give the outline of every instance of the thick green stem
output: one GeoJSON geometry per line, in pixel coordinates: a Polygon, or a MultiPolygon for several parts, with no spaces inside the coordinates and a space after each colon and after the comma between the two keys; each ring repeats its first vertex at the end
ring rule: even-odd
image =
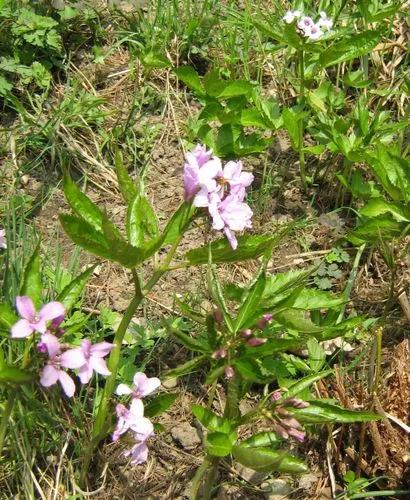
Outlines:
{"type": "MultiPolygon", "coordinates": [[[[299,142],[298,146],[299,154],[299,161],[301,182],[302,186],[302,190],[305,192],[307,191],[306,170],[305,158],[304,147],[304,120],[303,118],[299,120],[299,142]]],[[[299,64],[300,90],[300,94],[299,98],[300,104],[304,104],[305,90],[304,65],[304,51],[302,50],[300,51],[299,64]]]]}

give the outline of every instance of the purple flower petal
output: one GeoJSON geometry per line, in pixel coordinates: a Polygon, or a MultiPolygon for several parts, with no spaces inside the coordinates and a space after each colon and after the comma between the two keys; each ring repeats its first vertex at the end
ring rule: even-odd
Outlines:
{"type": "Polygon", "coordinates": [[[66,368],[75,369],[80,367],[87,363],[87,361],[81,348],[74,348],[66,351],[61,355],[61,365],[66,368]]]}
{"type": "Polygon", "coordinates": [[[106,342],[100,342],[95,344],[90,347],[90,352],[93,357],[97,357],[102,358],[108,355],[110,352],[115,346],[114,344],[106,342]]]}
{"type": "Polygon", "coordinates": [[[59,302],[54,301],[44,305],[40,310],[38,316],[39,320],[46,321],[50,321],[65,315],[65,309],[63,305],[59,302]]]}
{"type": "Polygon", "coordinates": [[[141,441],[145,441],[154,434],[154,428],[152,423],[147,417],[142,417],[134,421],[130,427],[135,436],[136,440],[141,441]]]}
{"type": "Polygon", "coordinates": [[[89,365],[91,366],[93,370],[102,375],[107,376],[111,374],[110,370],[108,368],[105,360],[99,357],[92,356],[89,361],[89,365]]]}
{"type": "Polygon", "coordinates": [[[57,381],[59,377],[59,371],[53,366],[48,364],[42,369],[40,379],[40,384],[44,387],[49,387],[55,384],[57,381]]]}
{"type": "Polygon", "coordinates": [[[85,384],[89,382],[92,377],[93,371],[93,370],[89,363],[87,363],[80,367],[80,368],[78,372],[78,375],[82,384],[85,384]]]}
{"type": "Polygon", "coordinates": [[[144,407],[143,402],[139,399],[134,398],[131,403],[129,412],[132,414],[133,418],[142,418],[144,413],[144,407]]]}
{"type": "Polygon", "coordinates": [[[59,369],[58,374],[59,381],[65,393],[68,397],[72,397],[74,395],[75,391],[75,386],[74,382],[70,376],[65,372],[59,369]]]}
{"type": "Polygon", "coordinates": [[[236,250],[238,245],[238,242],[236,237],[233,231],[232,231],[227,227],[225,227],[224,232],[224,233],[228,240],[233,250],[236,250]]]}
{"type": "Polygon", "coordinates": [[[61,351],[61,346],[57,337],[49,333],[46,333],[41,336],[41,341],[46,347],[49,357],[52,358],[56,357],[61,351]]]}
{"type": "Polygon", "coordinates": [[[128,395],[132,394],[132,389],[125,384],[119,384],[116,390],[116,394],[119,395],[128,395]]]}
{"type": "Polygon", "coordinates": [[[135,445],[132,449],[124,453],[125,456],[130,456],[131,454],[131,463],[134,465],[138,465],[143,463],[147,461],[148,455],[148,450],[149,452],[147,445],[144,443],[138,443],[140,444],[135,445]]]}
{"type": "Polygon", "coordinates": [[[144,397],[149,394],[150,394],[160,387],[161,383],[161,382],[158,378],[154,377],[150,378],[147,378],[147,379],[143,384],[139,386],[140,394],[144,397]]]}
{"type": "Polygon", "coordinates": [[[32,321],[35,319],[35,315],[36,313],[35,308],[33,302],[31,298],[27,296],[17,296],[16,299],[16,308],[18,312],[21,317],[27,320],[32,321]]]}
{"type": "Polygon", "coordinates": [[[32,334],[34,330],[31,325],[27,319],[22,319],[16,322],[16,324],[12,326],[11,331],[11,337],[14,338],[25,338],[32,334]]]}

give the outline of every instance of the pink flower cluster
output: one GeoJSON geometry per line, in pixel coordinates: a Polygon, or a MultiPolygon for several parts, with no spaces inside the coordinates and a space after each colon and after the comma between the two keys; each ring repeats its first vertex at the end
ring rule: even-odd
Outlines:
{"type": "Polygon", "coordinates": [[[197,207],[207,208],[213,222],[212,225],[215,230],[223,231],[233,249],[237,248],[237,240],[234,233],[251,227],[251,220],[253,213],[248,204],[244,202],[247,187],[253,182],[253,174],[242,171],[243,166],[241,161],[228,161],[224,167],[219,158],[212,155],[212,151],[201,145],[197,145],[192,151],[187,153],[183,176],[186,201],[192,201],[193,205],[197,207]]]}
{"type": "Polygon", "coordinates": [[[155,377],[150,378],[141,372],[137,372],[132,379],[134,384],[131,388],[124,384],[120,384],[115,392],[119,395],[130,395],[132,399],[129,409],[122,404],[116,405],[116,411],[118,420],[116,428],[112,435],[113,441],[117,441],[120,437],[128,431],[131,431],[135,441],[134,446],[125,452],[125,456],[131,456],[131,464],[137,465],[146,462],[148,455],[148,448],[146,442],[150,437],[154,435],[154,430],[152,422],[144,416],[144,407],[142,399],[153,392],[159,387],[161,383],[159,379],[155,377]]]}
{"type": "Polygon", "coordinates": [[[107,342],[93,344],[87,339],[83,340],[80,347],[71,348],[61,343],[57,335],[61,335],[62,331],[60,326],[65,316],[65,310],[63,304],[56,302],[51,302],[43,306],[38,313],[30,297],[19,295],[16,299],[16,308],[21,318],[11,329],[11,338],[26,338],[35,333],[41,333],[41,338],[37,346],[39,352],[48,356],[45,366],[41,369],[40,384],[44,387],[49,387],[59,382],[68,398],[75,394],[75,383],[65,369],[76,369],[82,384],[88,383],[94,371],[107,377],[110,373],[104,359],[115,345],[107,342]]]}
{"type": "Polygon", "coordinates": [[[315,23],[312,18],[308,16],[304,16],[302,12],[297,10],[288,10],[282,20],[288,24],[292,24],[293,22],[297,21],[297,29],[299,33],[310,40],[316,41],[320,39],[323,35],[323,30],[331,30],[333,26],[333,21],[327,17],[326,12],[322,11],[319,14],[319,20],[315,23]]]}
{"type": "Polygon", "coordinates": [[[6,249],[7,247],[6,233],[4,229],[0,229],[0,249],[6,249]]]}
{"type": "Polygon", "coordinates": [[[309,403],[297,398],[287,398],[281,403],[277,403],[282,397],[282,393],[280,389],[273,392],[271,396],[271,400],[275,405],[275,421],[272,428],[274,432],[284,439],[291,437],[295,438],[298,442],[303,442],[306,435],[301,425],[296,418],[295,419],[287,409],[292,408],[300,409],[309,407],[309,403]]]}

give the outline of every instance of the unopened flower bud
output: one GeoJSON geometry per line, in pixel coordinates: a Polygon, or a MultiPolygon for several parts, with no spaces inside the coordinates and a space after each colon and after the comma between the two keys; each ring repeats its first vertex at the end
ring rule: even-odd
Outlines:
{"type": "Polygon", "coordinates": [[[282,419],[281,420],[281,424],[287,428],[288,429],[292,428],[297,429],[301,429],[302,427],[300,423],[294,418],[290,417],[286,417],[282,419]]]}
{"type": "Polygon", "coordinates": [[[276,401],[278,401],[282,396],[280,388],[279,390],[274,391],[271,396],[271,400],[275,402],[276,401]]]}
{"type": "Polygon", "coordinates": [[[252,334],[252,330],[248,328],[249,329],[245,329],[240,332],[241,337],[247,339],[245,338],[249,338],[252,334]]]}
{"type": "Polygon", "coordinates": [[[288,407],[293,407],[298,409],[307,408],[309,405],[309,403],[300,399],[296,398],[288,398],[283,402],[283,406],[288,407]]]}
{"type": "Polygon", "coordinates": [[[282,416],[289,416],[289,412],[284,408],[283,407],[279,407],[275,409],[276,413],[282,416]]]}
{"type": "Polygon", "coordinates": [[[225,377],[228,379],[230,379],[234,377],[235,373],[234,368],[230,366],[226,366],[224,372],[225,370],[225,377]]]}
{"type": "Polygon", "coordinates": [[[213,352],[212,357],[215,359],[222,359],[226,357],[227,356],[227,352],[225,348],[221,348],[213,352]]]}
{"type": "Polygon", "coordinates": [[[262,345],[267,342],[268,339],[264,338],[252,338],[247,341],[247,344],[252,347],[256,347],[262,345]]]}
{"type": "Polygon", "coordinates": [[[295,428],[291,428],[287,430],[288,434],[293,437],[300,442],[303,442],[305,438],[305,432],[299,430],[293,429],[295,428]]]}
{"type": "Polygon", "coordinates": [[[47,353],[47,347],[46,343],[42,342],[39,342],[37,345],[37,349],[39,353],[43,353],[41,354],[47,353]]]}
{"type": "Polygon", "coordinates": [[[213,313],[213,315],[215,322],[220,323],[224,322],[223,321],[223,316],[222,312],[218,309],[215,309],[213,313]]]}
{"type": "Polygon", "coordinates": [[[256,327],[262,330],[266,327],[267,324],[271,321],[273,317],[272,314],[264,314],[262,318],[257,322],[256,327]]]}
{"type": "Polygon", "coordinates": [[[273,432],[274,432],[284,439],[288,439],[289,435],[286,429],[280,425],[278,424],[274,424],[272,427],[273,432]]]}

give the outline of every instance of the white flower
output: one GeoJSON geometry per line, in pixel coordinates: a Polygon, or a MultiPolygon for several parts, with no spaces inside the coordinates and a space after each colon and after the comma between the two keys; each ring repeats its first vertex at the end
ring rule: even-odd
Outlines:
{"type": "Polygon", "coordinates": [[[7,247],[7,243],[5,230],[4,229],[0,229],[0,249],[6,249],[7,247]]]}
{"type": "Polygon", "coordinates": [[[313,41],[320,39],[323,34],[318,24],[313,24],[313,25],[310,29],[305,32],[305,36],[306,36],[311,40],[315,40],[313,41]]]}
{"type": "Polygon", "coordinates": [[[293,11],[292,10],[288,10],[283,18],[283,22],[284,20],[287,24],[291,24],[293,21],[301,16],[301,12],[297,10],[293,11]]]}
{"type": "Polygon", "coordinates": [[[333,21],[327,17],[327,16],[326,12],[322,11],[320,13],[320,18],[318,22],[317,23],[318,26],[327,30],[331,30],[333,26],[333,21]]]}

